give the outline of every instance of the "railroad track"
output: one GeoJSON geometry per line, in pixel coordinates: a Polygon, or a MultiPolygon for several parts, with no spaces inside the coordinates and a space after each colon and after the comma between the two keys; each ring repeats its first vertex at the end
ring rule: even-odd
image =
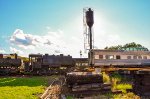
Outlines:
{"type": "Polygon", "coordinates": [[[54,78],[54,80],[53,81],[43,94],[40,98],[43,99],[62,99],[60,98],[61,94],[62,86],[65,84],[66,80],[67,79],[63,76],[62,76],[58,78],[54,78]]]}
{"type": "MultiPolygon", "coordinates": [[[[92,96],[93,96],[108,92],[109,91],[104,91],[103,89],[93,90],[77,91],[73,91],[65,85],[66,83],[66,78],[63,76],[62,76],[58,78],[54,78],[52,82],[49,87],[48,87],[44,93],[40,98],[43,99],[64,99],[61,97],[74,96],[72,97],[76,97],[78,98],[76,99],[85,97],[92,96]]],[[[85,99],[87,98],[83,98],[85,99]]]]}

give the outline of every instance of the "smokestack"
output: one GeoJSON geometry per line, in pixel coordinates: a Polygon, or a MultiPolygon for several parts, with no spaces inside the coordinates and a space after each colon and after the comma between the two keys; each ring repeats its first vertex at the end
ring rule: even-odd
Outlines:
{"type": "Polygon", "coordinates": [[[17,59],[17,57],[18,57],[16,53],[13,55],[15,55],[15,59],[17,59]]]}

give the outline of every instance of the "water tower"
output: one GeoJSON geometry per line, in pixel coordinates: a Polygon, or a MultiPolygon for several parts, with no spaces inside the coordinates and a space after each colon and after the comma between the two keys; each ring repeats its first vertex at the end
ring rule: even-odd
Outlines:
{"type": "Polygon", "coordinates": [[[94,38],[92,29],[94,22],[94,13],[92,9],[90,8],[86,8],[82,11],[84,11],[83,14],[83,18],[84,32],[84,44],[85,50],[89,50],[88,56],[89,60],[89,65],[92,66],[93,66],[93,55],[92,51],[94,43],[94,38]]]}

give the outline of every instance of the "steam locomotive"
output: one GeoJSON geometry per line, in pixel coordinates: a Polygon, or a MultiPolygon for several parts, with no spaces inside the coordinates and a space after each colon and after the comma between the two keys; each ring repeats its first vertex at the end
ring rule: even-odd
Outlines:
{"type": "Polygon", "coordinates": [[[69,70],[73,67],[74,67],[75,64],[73,59],[72,56],[68,55],[69,56],[65,56],[62,54],[58,55],[54,55],[44,54],[46,55],[38,54],[29,54],[29,63],[26,63],[25,68],[25,72],[31,72],[33,74],[54,74],[56,73],[63,74],[69,70]]]}
{"type": "Polygon", "coordinates": [[[35,74],[40,75],[44,74],[48,75],[53,74],[63,74],[67,72],[72,69],[75,65],[74,59],[70,55],[66,56],[62,55],[64,54],[56,55],[52,55],[44,54],[46,55],[38,54],[29,54],[29,61],[24,61],[15,54],[6,55],[4,54],[0,54],[0,75],[1,75],[18,74],[19,72],[24,73],[35,74]]]}

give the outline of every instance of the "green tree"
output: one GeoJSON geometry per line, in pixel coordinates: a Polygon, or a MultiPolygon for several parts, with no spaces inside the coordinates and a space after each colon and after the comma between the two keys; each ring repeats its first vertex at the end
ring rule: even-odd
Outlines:
{"type": "Polygon", "coordinates": [[[147,50],[149,49],[145,47],[140,44],[136,44],[135,42],[130,42],[132,43],[128,43],[124,45],[111,46],[109,47],[107,46],[103,49],[113,50],[117,50],[131,48],[142,48],[146,50],[147,50]]]}

